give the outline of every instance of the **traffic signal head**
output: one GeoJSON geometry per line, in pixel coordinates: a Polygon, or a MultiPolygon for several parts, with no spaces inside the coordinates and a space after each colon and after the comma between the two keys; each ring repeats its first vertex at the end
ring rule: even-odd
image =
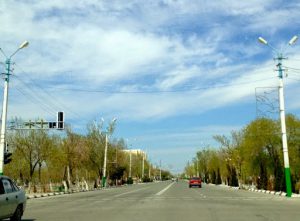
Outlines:
{"type": "Polygon", "coordinates": [[[64,112],[57,112],[57,129],[62,130],[64,129],[64,112]]]}
{"type": "Polygon", "coordinates": [[[6,164],[10,163],[12,159],[11,160],[12,153],[8,152],[5,152],[4,155],[4,164],[6,164]]]}
{"type": "Polygon", "coordinates": [[[49,122],[48,125],[50,129],[53,129],[57,127],[57,122],[49,122]]]}

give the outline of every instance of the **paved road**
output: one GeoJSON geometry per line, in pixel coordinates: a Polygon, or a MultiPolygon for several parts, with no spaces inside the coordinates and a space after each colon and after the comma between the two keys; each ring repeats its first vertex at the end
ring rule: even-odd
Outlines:
{"type": "Polygon", "coordinates": [[[87,221],[91,220],[124,221],[165,221],[169,220],[182,221],[196,220],[207,221],[251,221],[300,220],[300,198],[288,198],[266,194],[232,189],[208,185],[203,185],[203,188],[193,188],[189,189],[186,181],[180,181],[177,183],[166,182],[158,183],[144,184],[83,193],[28,200],[27,207],[23,220],[31,221],[35,220],[40,221],[69,221],[82,220],[87,221]]]}

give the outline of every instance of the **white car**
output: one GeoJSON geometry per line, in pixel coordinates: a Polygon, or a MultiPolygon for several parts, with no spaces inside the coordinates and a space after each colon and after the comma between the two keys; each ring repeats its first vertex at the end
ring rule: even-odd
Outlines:
{"type": "Polygon", "coordinates": [[[23,214],[25,210],[26,204],[26,199],[25,192],[21,189],[8,177],[4,176],[0,176],[0,220],[3,219],[10,218],[10,220],[15,221],[20,221],[23,214]]]}

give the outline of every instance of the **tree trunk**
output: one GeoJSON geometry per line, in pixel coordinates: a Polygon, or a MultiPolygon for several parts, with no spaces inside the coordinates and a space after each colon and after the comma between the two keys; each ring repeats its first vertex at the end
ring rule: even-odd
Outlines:
{"type": "Polygon", "coordinates": [[[38,165],[39,165],[39,183],[41,183],[41,171],[42,163],[40,161],[38,165]]]}

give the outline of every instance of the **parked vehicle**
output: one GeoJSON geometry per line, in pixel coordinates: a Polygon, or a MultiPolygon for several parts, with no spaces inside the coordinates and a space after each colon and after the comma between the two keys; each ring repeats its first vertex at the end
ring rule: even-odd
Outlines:
{"type": "Polygon", "coordinates": [[[21,189],[8,177],[4,176],[0,176],[0,220],[3,219],[10,218],[10,220],[15,221],[20,221],[26,207],[26,199],[25,192],[21,189]]]}
{"type": "Polygon", "coordinates": [[[202,186],[202,181],[200,177],[194,177],[190,178],[189,182],[189,186],[190,188],[194,186],[201,188],[202,186]]]}

